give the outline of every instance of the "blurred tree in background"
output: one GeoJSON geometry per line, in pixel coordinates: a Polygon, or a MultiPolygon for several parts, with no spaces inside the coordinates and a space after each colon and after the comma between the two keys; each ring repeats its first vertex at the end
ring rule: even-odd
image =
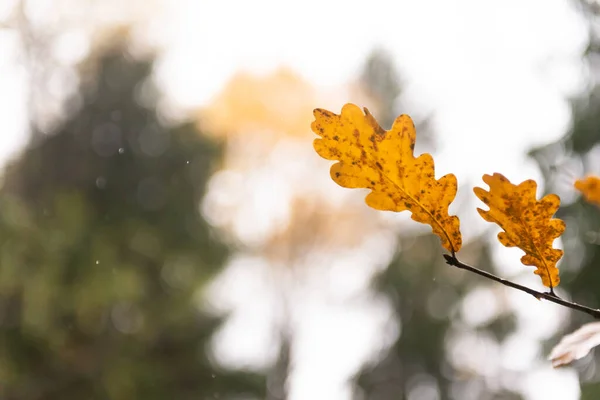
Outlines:
{"type": "MultiPolygon", "coordinates": [[[[430,234],[400,237],[398,251],[389,266],[375,281],[375,287],[392,299],[401,328],[399,337],[391,349],[383,353],[375,364],[365,367],[357,377],[356,399],[375,400],[410,399],[520,399],[518,393],[499,387],[490,388],[485,367],[480,366],[479,356],[487,360],[493,372],[497,359],[493,353],[485,354],[494,345],[463,348],[471,340],[485,344],[499,342],[514,328],[511,313],[502,314],[485,321],[475,329],[465,322],[461,314],[461,306],[467,294],[483,283],[477,276],[457,270],[446,265],[441,255],[438,237],[430,234]],[[470,360],[462,351],[471,352],[474,358],[470,360]],[[461,338],[466,332],[473,335],[461,338]]],[[[461,257],[476,265],[494,266],[485,239],[481,238],[465,246],[461,251],[461,257]]]]}
{"type": "MultiPolygon", "coordinates": [[[[573,186],[575,180],[588,174],[600,175],[600,85],[598,84],[600,75],[600,8],[597,2],[577,1],[580,10],[589,22],[589,41],[585,54],[585,58],[588,68],[587,90],[580,96],[571,101],[572,116],[570,129],[561,139],[554,143],[532,150],[530,154],[538,164],[545,179],[545,191],[558,193],[564,202],[556,215],[567,222],[567,228],[562,238],[565,252],[564,259],[560,266],[561,272],[561,289],[568,291],[574,301],[595,308],[600,307],[600,218],[600,209],[586,202],[575,193],[573,186]]],[[[582,400],[600,398],[600,359],[594,357],[592,353],[576,364],[575,368],[579,370],[582,383],[582,400]]],[[[562,326],[561,335],[569,332],[590,321],[588,315],[571,312],[571,325],[562,326]]],[[[558,341],[559,335],[547,344],[551,346],[558,341]]]]}
{"type": "Polygon", "coordinates": [[[205,190],[205,184],[220,153],[220,147],[203,136],[192,123],[166,128],[155,108],[157,93],[148,79],[153,60],[136,60],[121,46],[92,56],[83,66],[80,91],[69,103],[67,121],[48,134],[37,134],[21,156],[6,168],[0,199],[0,396],[5,399],[180,399],[231,398],[236,395],[263,397],[263,378],[244,372],[226,372],[212,364],[207,342],[221,320],[201,311],[199,294],[204,284],[222,267],[229,250],[215,239],[208,224],[198,212],[198,203],[205,190]]]}
{"type": "Polygon", "coordinates": [[[399,72],[391,54],[383,49],[378,48],[372,51],[364,63],[359,79],[359,83],[361,87],[375,104],[379,123],[386,129],[390,129],[396,117],[402,113],[411,115],[419,132],[418,151],[432,151],[435,144],[434,133],[431,128],[429,118],[419,118],[416,112],[422,110],[414,109],[409,102],[402,98],[402,83],[399,72]]]}
{"type": "MultiPolygon", "coordinates": [[[[81,68],[79,91],[68,100],[63,116],[62,102],[50,102],[40,89],[52,79],[47,69],[48,29],[22,31],[32,40],[28,67],[32,71],[33,139],[20,158],[6,169],[0,204],[0,397],[10,399],[130,399],[135,398],[164,399],[265,398],[275,400],[288,398],[291,376],[308,375],[305,369],[327,368],[335,354],[325,348],[333,341],[353,333],[320,330],[310,347],[301,347],[304,333],[298,305],[340,303],[355,311],[368,296],[335,295],[341,280],[338,262],[346,275],[353,263],[343,259],[345,248],[354,250],[382,228],[358,196],[332,202],[329,190],[317,198],[320,177],[332,185],[305,139],[311,120],[309,109],[320,103],[311,87],[290,70],[283,69],[261,80],[239,73],[212,107],[212,118],[200,118],[202,124],[175,126],[156,110],[159,95],[148,79],[153,60],[138,60],[119,46],[95,52],[81,68]],[[241,371],[226,371],[211,362],[209,341],[222,320],[201,310],[202,288],[220,271],[231,250],[220,241],[197,209],[215,162],[221,162],[221,146],[206,138],[204,128],[210,123],[210,131],[226,130],[227,159],[221,164],[226,172],[209,185],[225,206],[221,212],[222,229],[235,238],[237,254],[259,256],[268,264],[275,335],[268,345],[277,349],[272,366],[266,368],[266,378],[241,371]],[[262,194],[272,192],[283,187],[267,214],[262,194]],[[320,354],[303,365],[301,356],[312,351],[320,354]],[[227,176],[233,191],[213,189],[226,181],[227,176]],[[233,228],[244,225],[253,227],[236,236],[233,228]],[[317,290],[326,301],[315,301],[317,290]],[[285,202],[283,212],[272,211],[285,202]]],[[[514,313],[489,307],[472,294],[502,298],[502,287],[445,265],[438,237],[411,230],[399,235],[395,257],[373,282],[374,296],[389,299],[384,306],[393,310],[399,333],[398,339],[373,337],[375,349],[394,342],[356,376],[356,400],[518,399],[519,371],[499,370],[499,346],[514,329],[514,313]],[[475,312],[476,323],[464,316],[475,312]]],[[[584,164],[589,171],[600,172],[596,116],[600,90],[591,90],[589,97],[575,102],[576,128],[565,140],[535,153],[549,182],[562,182],[556,176],[584,164]]],[[[594,269],[599,229],[598,210],[578,203],[564,211],[576,221],[565,244],[568,258],[561,268],[564,285],[586,304],[597,304],[594,269]]],[[[411,105],[402,101],[402,84],[389,54],[377,49],[367,60],[359,83],[364,92],[352,102],[367,103],[387,129],[400,112],[415,115],[411,105]]],[[[477,237],[461,250],[461,260],[493,271],[494,267],[485,239],[477,237]]],[[[426,119],[416,116],[419,139],[417,152],[431,151],[434,141],[426,119]]],[[[337,384],[325,373],[313,379],[315,392],[337,384]]],[[[344,255],[362,270],[374,267],[357,252],[344,255]]],[[[74,17],[84,27],[96,13],[85,11],[74,17]]],[[[585,378],[596,379],[596,369],[588,356],[585,378]]],[[[583,388],[587,399],[598,397],[591,384],[583,388]]],[[[352,329],[376,324],[372,321],[355,320],[352,329]]],[[[364,248],[375,260],[383,247],[364,248]]],[[[365,358],[352,354],[352,344],[345,346],[358,365],[365,358]]],[[[589,51],[590,63],[600,52],[593,44],[589,51]]],[[[591,4],[584,3],[590,18],[598,13],[591,4]]],[[[55,86],[75,81],[68,75],[55,86]]],[[[369,282],[371,274],[361,274],[359,281],[369,282]]],[[[251,289],[249,303],[255,303],[258,297],[251,289]]],[[[372,317],[373,308],[364,307],[362,312],[372,317]]],[[[255,309],[242,311],[256,318],[255,309]]],[[[54,23],[57,34],[64,23],[54,23]]]]}
{"type": "Polygon", "coordinates": [[[360,82],[367,92],[377,102],[380,124],[386,129],[390,129],[397,115],[397,106],[398,99],[401,93],[401,85],[399,81],[398,73],[389,53],[381,49],[375,49],[367,59],[363,68],[360,78],[360,82]]]}
{"type": "MultiPolygon", "coordinates": [[[[514,328],[513,316],[509,313],[494,315],[475,328],[465,322],[459,312],[467,294],[490,283],[445,265],[438,237],[431,234],[402,233],[398,239],[398,250],[387,268],[374,280],[374,288],[392,300],[400,328],[400,334],[393,346],[381,354],[375,364],[366,366],[356,377],[357,386],[355,396],[356,400],[439,399],[520,399],[518,393],[497,385],[490,387],[485,371],[476,364],[482,360],[473,359],[472,363],[460,354],[454,354],[459,343],[466,343],[471,339],[489,344],[488,348],[492,348],[502,341],[514,328]]],[[[360,81],[377,103],[387,105],[380,110],[382,125],[389,129],[398,113],[408,113],[409,104],[401,104],[402,90],[397,70],[390,56],[378,49],[367,59],[360,81]]],[[[461,258],[468,259],[470,263],[494,270],[494,265],[486,240],[483,236],[472,241],[461,250],[461,258]]],[[[428,119],[416,122],[419,135],[417,153],[431,151],[434,146],[434,132],[428,124],[428,119]]],[[[485,353],[488,349],[484,346],[471,349],[476,356],[488,357],[485,353]]],[[[493,367],[499,362],[495,355],[484,362],[493,367]]]]}

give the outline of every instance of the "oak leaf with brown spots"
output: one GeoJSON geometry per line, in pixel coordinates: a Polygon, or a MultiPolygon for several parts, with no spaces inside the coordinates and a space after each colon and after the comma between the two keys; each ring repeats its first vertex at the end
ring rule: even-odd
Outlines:
{"type": "Polygon", "coordinates": [[[477,186],[474,190],[477,197],[489,207],[488,211],[477,208],[480,215],[487,221],[498,224],[504,231],[498,234],[499,241],[506,247],[518,247],[526,253],[520,260],[524,265],[537,267],[534,273],[541,277],[543,284],[551,289],[559,284],[560,280],[556,265],[563,254],[562,250],[552,248],[553,241],[565,231],[565,222],[559,219],[552,218],[560,204],[560,198],[554,194],[548,194],[537,202],[536,197],[537,183],[532,180],[527,180],[517,185],[512,184],[507,178],[497,172],[492,175],[483,175],[483,181],[490,186],[489,192],[477,186]]]}
{"type": "Polygon", "coordinates": [[[458,217],[448,215],[448,209],[457,192],[457,179],[452,173],[436,180],[432,155],[425,153],[415,158],[413,152],[416,139],[416,129],[409,115],[402,115],[397,118],[389,131],[384,130],[365,107],[364,114],[359,107],[353,104],[346,104],[339,115],[323,109],[314,110],[315,121],[311,125],[312,130],[322,138],[314,140],[314,149],[322,158],[339,161],[332,166],[330,171],[332,179],[342,187],[372,189],[366,197],[366,204],[375,209],[398,212],[408,210],[412,213],[413,220],[430,225],[434,233],[440,237],[443,246],[454,255],[461,247],[462,243],[458,217]]]}

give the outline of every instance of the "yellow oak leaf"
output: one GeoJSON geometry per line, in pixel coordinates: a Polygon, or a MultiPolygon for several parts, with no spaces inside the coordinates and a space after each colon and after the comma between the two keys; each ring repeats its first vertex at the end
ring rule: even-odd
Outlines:
{"type": "Polygon", "coordinates": [[[600,206],[600,177],[594,176],[589,176],[584,179],[580,179],[576,181],[574,185],[576,189],[580,191],[583,195],[586,201],[593,204],[600,206]]]}
{"type": "Polygon", "coordinates": [[[489,192],[476,186],[474,189],[475,195],[489,207],[488,211],[477,209],[482,218],[489,222],[496,223],[505,231],[498,234],[499,241],[506,247],[518,247],[526,253],[520,260],[525,265],[538,267],[534,272],[541,277],[543,284],[551,289],[559,284],[560,280],[556,264],[563,254],[562,250],[552,248],[553,241],[561,235],[565,229],[564,221],[552,217],[560,206],[560,198],[554,194],[548,194],[537,202],[536,197],[537,183],[532,180],[527,180],[517,185],[512,184],[507,178],[497,172],[492,175],[483,175],[483,181],[490,186],[489,192]]]}
{"type": "Polygon", "coordinates": [[[453,174],[446,175],[436,181],[432,156],[426,153],[415,158],[413,154],[416,138],[415,127],[410,117],[406,115],[399,116],[389,131],[383,130],[365,107],[364,114],[359,107],[353,104],[345,104],[340,115],[321,109],[314,110],[315,121],[311,125],[312,130],[322,138],[314,140],[314,148],[319,155],[326,159],[339,161],[332,166],[330,172],[332,179],[343,188],[367,188],[372,190],[366,197],[366,204],[375,209],[400,212],[406,210],[411,211],[413,220],[430,225],[434,233],[441,238],[442,246],[454,255],[461,247],[462,243],[458,217],[448,215],[448,207],[455,197],[457,189],[457,180],[453,174]]]}

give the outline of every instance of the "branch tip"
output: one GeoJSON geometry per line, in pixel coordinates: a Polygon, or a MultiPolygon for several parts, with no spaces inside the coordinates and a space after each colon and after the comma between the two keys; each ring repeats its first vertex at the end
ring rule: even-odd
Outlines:
{"type": "Polygon", "coordinates": [[[453,255],[443,254],[447,264],[469,271],[489,279],[529,294],[541,301],[543,299],[563,306],[575,310],[586,313],[596,319],[600,319],[600,309],[595,309],[565,300],[557,296],[551,287],[549,292],[540,292],[530,288],[502,278],[485,271],[461,262],[453,255]]]}

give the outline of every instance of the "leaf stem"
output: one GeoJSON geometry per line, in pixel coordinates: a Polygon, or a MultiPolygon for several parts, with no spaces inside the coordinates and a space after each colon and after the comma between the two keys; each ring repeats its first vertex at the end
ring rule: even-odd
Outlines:
{"type": "Polygon", "coordinates": [[[532,295],[539,300],[544,299],[571,309],[587,313],[596,319],[600,319],[600,309],[595,309],[575,303],[559,298],[551,288],[550,292],[540,292],[505,279],[499,277],[490,273],[469,265],[463,263],[457,259],[455,255],[443,254],[447,264],[454,266],[461,269],[469,271],[497,282],[532,295]]]}

